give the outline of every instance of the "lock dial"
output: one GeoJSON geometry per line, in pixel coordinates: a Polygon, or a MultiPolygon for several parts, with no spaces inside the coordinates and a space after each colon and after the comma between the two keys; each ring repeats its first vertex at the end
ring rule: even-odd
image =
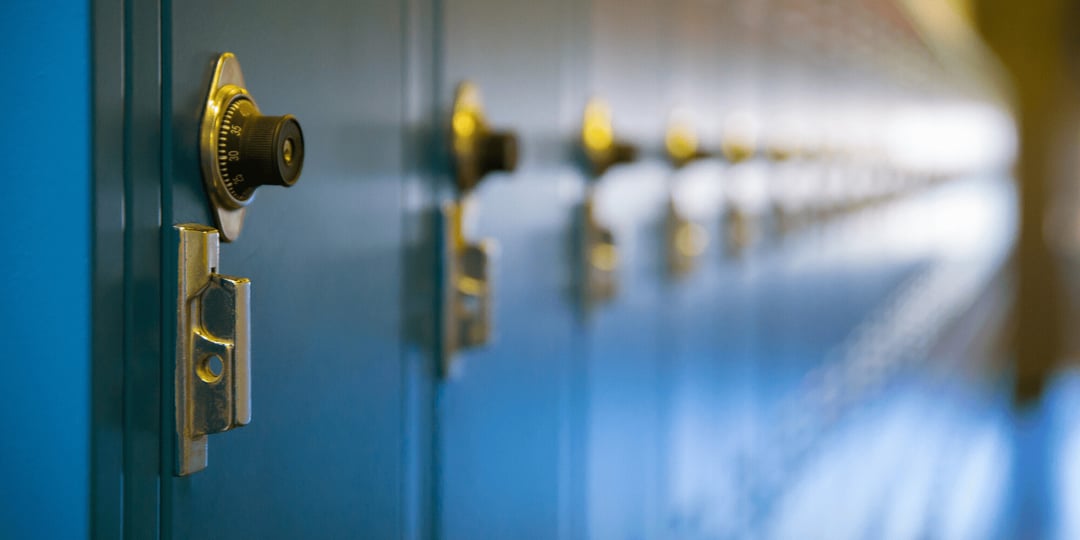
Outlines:
{"type": "Polygon", "coordinates": [[[233,241],[240,235],[247,206],[252,202],[257,188],[266,185],[289,187],[296,183],[301,172],[304,158],[304,143],[302,131],[296,119],[292,115],[276,116],[263,116],[246,88],[237,58],[230,53],[224,53],[217,61],[202,121],[200,140],[200,148],[204,182],[214,211],[215,221],[224,241],[233,241]]]}
{"type": "Polygon", "coordinates": [[[633,162],[638,159],[638,148],[633,144],[617,139],[614,134],[611,109],[607,102],[599,98],[592,98],[586,105],[583,118],[581,132],[581,144],[585,159],[594,179],[603,175],[607,170],[616,165],[633,162]]]}
{"type": "Polygon", "coordinates": [[[233,200],[242,203],[249,202],[256,188],[263,185],[291,186],[298,180],[303,160],[303,139],[299,124],[291,115],[281,116],[261,116],[251,99],[239,97],[230,104],[224,113],[218,135],[217,165],[225,188],[233,200]]]}
{"type": "Polygon", "coordinates": [[[461,193],[467,193],[477,186],[487,174],[499,172],[512,172],[517,168],[518,154],[518,136],[512,131],[490,129],[482,105],[479,88],[473,83],[467,81],[460,84],[456,91],[451,120],[451,140],[458,188],[461,193]]]}

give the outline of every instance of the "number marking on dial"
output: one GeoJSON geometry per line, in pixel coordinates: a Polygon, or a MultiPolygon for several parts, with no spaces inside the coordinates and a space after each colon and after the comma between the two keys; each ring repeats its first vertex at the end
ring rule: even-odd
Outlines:
{"type": "Polygon", "coordinates": [[[239,200],[247,199],[249,194],[239,192],[240,186],[244,180],[243,174],[229,175],[228,164],[238,162],[243,158],[238,144],[233,144],[230,150],[230,142],[237,141],[243,132],[243,123],[234,123],[234,116],[241,120],[246,119],[247,115],[241,108],[248,100],[238,99],[229,105],[223,117],[219,133],[218,152],[217,161],[223,182],[229,193],[239,200]]]}

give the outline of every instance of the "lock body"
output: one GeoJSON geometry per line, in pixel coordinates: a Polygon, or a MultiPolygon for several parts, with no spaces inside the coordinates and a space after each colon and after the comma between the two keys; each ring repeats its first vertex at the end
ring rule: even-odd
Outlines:
{"type": "Polygon", "coordinates": [[[486,119],[479,89],[475,84],[466,81],[460,84],[456,90],[451,117],[451,142],[454,164],[455,179],[459,193],[466,194],[473,190],[487,175],[500,172],[511,172],[516,169],[518,158],[518,138],[512,131],[491,129],[486,119]]]}
{"type": "Polygon", "coordinates": [[[597,179],[604,175],[610,168],[616,165],[633,162],[638,159],[639,152],[637,147],[616,137],[613,126],[611,109],[607,102],[599,98],[593,98],[586,105],[583,116],[581,134],[581,146],[586,163],[586,167],[593,179],[597,179]]]}
{"type": "Polygon", "coordinates": [[[303,165],[305,150],[303,134],[298,121],[290,115],[278,116],[263,115],[245,85],[239,62],[232,53],[224,53],[217,60],[204,108],[200,128],[200,156],[204,183],[213,211],[215,222],[224,241],[232,241],[238,238],[242,230],[247,207],[253,201],[256,189],[262,185],[293,186],[299,178],[303,165]]]}

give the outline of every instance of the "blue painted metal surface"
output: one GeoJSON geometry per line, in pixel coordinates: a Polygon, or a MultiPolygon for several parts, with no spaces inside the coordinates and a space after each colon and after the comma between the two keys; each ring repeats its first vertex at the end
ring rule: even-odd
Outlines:
{"type": "MultiPolygon", "coordinates": [[[[730,255],[725,241],[722,214],[722,194],[714,191],[706,209],[693,218],[709,233],[709,242],[692,273],[678,280],[668,277],[665,286],[663,361],[668,371],[666,390],[669,447],[664,481],[667,491],[662,524],[664,532],[678,538],[701,536],[705,531],[725,538],[747,534],[746,522],[740,517],[747,512],[745,457],[751,447],[753,428],[753,386],[755,371],[750,350],[752,344],[755,301],[749,278],[754,263],[741,257],[730,255]]],[[[717,159],[690,165],[669,179],[673,187],[679,179],[721,185],[729,169],[717,159]]]]}
{"type": "MultiPolygon", "coordinates": [[[[286,2],[126,2],[125,209],[126,225],[124,527],[129,538],[280,537],[462,538],[1007,537],[1016,530],[1058,538],[1076,537],[1067,453],[1075,448],[1075,380],[1063,379],[1040,408],[1012,417],[997,379],[964,371],[980,363],[951,349],[933,349],[901,332],[922,325],[947,327],[943,312],[965,304],[951,294],[983,279],[1000,260],[909,231],[912,205],[941,212],[944,200],[1009,201],[1000,184],[944,189],[905,204],[761,242],[738,258],[724,255],[721,199],[700,220],[714,238],[697,271],[677,283],[664,274],[663,219],[673,171],[654,154],[668,109],[683,104],[709,121],[753,101],[756,82],[736,44],[746,37],[723,9],[682,1],[503,2],[410,0],[400,3],[340,2],[297,10],[286,2]],[[171,463],[170,400],[157,360],[169,345],[169,246],[160,232],[174,222],[210,222],[195,149],[198,114],[212,60],[224,49],[238,54],[250,88],[264,111],[296,114],[310,146],[303,178],[294,189],[261,191],[238,243],[222,246],[221,271],[253,278],[254,418],[252,425],[211,439],[209,470],[182,480],[159,472],[160,463],[171,463]],[[425,218],[450,191],[439,145],[453,85],[466,78],[481,85],[491,123],[520,132],[524,159],[520,172],[487,179],[477,192],[474,235],[501,243],[494,267],[495,341],[461,355],[458,377],[436,382],[429,342],[436,270],[425,218]],[[615,168],[599,181],[598,217],[615,230],[621,251],[620,294],[585,320],[576,316],[571,281],[573,215],[585,181],[572,152],[582,104],[594,92],[612,101],[617,131],[651,151],[645,162],[615,168]]],[[[0,439],[6,476],[31,495],[3,505],[0,535],[78,537],[87,523],[86,418],[78,413],[87,400],[87,209],[88,157],[77,155],[50,168],[50,182],[4,184],[19,207],[43,193],[60,197],[64,221],[41,230],[31,213],[16,213],[15,228],[16,276],[49,286],[19,288],[0,321],[14,321],[20,350],[46,338],[67,350],[28,363],[22,378],[4,378],[6,424],[22,437],[0,439]],[[28,381],[48,382],[60,371],[63,400],[43,400],[28,381]],[[79,328],[54,340],[58,326],[25,324],[61,313],[79,328]],[[45,407],[40,418],[10,415],[29,403],[45,407]]],[[[85,28],[33,51],[71,69],[36,71],[42,77],[87,85],[85,28]]],[[[697,171],[726,187],[762,162],[732,167],[714,162],[697,171]]],[[[5,40],[22,40],[46,15],[23,9],[5,40]]],[[[979,241],[1000,249],[1009,235],[985,229],[979,241]]],[[[89,116],[59,94],[69,124],[89,116]]],[[[46,147],[12,140],[20,155],[38,156],[46,147]]],[[[75,29],[87,14],[77,9],[57,20],[75,29]]],[[[14,107],[17,120],[35,118],[44,110],[14,107]]],[[[4,98],[29,100],[14,87],[4,86],[4,98]]],[[[14,177],[39,178],[36,167],[14,177]]]]}
{"type": "MultiPolygon", "coordinates": [[[[124,440],[124,385],[131,380],[125,374],[125,347],[124,336],[126,305],[117,299],[125,298],[125,204],[130,199],[125,196],[125,159],[124,118],[125,102],[124,57],[125,42],[122,2],[100,0],[93,3],[89,23],[92,37],[91,65],[93,181],[92,194],[92,316],[93,320],[90,472],[91,480],[90,510],[91,536],[95,538],[121,538],[124,524],[125,463],[124,440]]],[[[156,507],[150,517],[156,519],[156,507]]]]}
{"type": "Polygon", "coordinates": [[[661,526],[666,474],[668,375],[663,296],[663,235],[664,181],[669,171],[662,164],[651,162],[614,168],[599,180],[597,219],[611,227],[617,242],[620,258],[618,295],[608,303],[597,307],[585,324],[586,398],[585,418],[587,453],[586,464],[588,532],[592,538],[649,538],[657,535],[661,526]]]}
{"type": "Polygon", "coordinates": [[[0,493],[0,536],[7,538],[86,538],[89,526],[90,280],[90,87],[88,3],[76,1],[48,5],[32,2],[6,2],[0,10],[0,47],[4,52],[0,97],[9,124],[0,138],[6,165],[5,180],[0,183],[0,198],[6,207],[5,230],[0,246],[6,262],[0,276],[6,285],[0,323],[5,344],[0,357],[0,393],[3,403],[0,412],[5,434],[0,439],[0,473],[5,481],[0,493]]]}

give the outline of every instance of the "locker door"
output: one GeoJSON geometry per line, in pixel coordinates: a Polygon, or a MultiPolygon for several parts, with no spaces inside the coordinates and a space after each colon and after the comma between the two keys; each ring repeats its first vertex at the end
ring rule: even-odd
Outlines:
{"type": "Polygon", "coordinates": [[[615,166],[596,181],[595,207],[597,220],[613,230],[619,255],[618,292],[610,301],[596,306],[585,322],[586,405],[580,412],[586,419],[586,505],[590,538],[651,538],[659,536],[664,495],[668,369],[665,360],[664,262],[662,237],[668,166],[656,150],[662,147],[667,109],[668,35],[671,13],[668,3],[645,0],[624,1],[594,0],[591,14],[589,91],[610,102],[615,134],[637,144],[644,155],[639,162],[615,166]]]}
{"type": "Polygon", "coordinates": [[[251,279],[252,420],[249,426],[209,437],[209,468],[187,477],[172,477],[171,408],[164,399],[162,529],[168,538],[394,538],[402,535],[402,340],[400,318],[402,219],[401,197],[403,81],[402,6],[397,2],[295,2],[253,0],[237,2],[200,1],[164,3],[163,95],[166,172],[163,196],[163,226],[189,222],[212,224],[200,172],[197,132],[214,59],[223,51],[236,53],[248,87],[264,114],[293,114],[302,125],[307,153],[299,182],[289,189],[262,188],[248,210],[242,234],[235,242],[221,245],[220,272],[251,279]]]}
{"type": "MultiPolygon", "coordinates": [[[[494,326],[490,344],[458,353],[454,376],[441,382],[438,411],[436,528],[440,539],[497,538],[544,539],[567,538],[574,526],[574,504],[581,506],[572,477],[574,443],[566,432],[570,394],[570,373],[579,360],[571,282],[570,239],[574,205],[579,201],[582,183],[572,151],[585,99],[580,57],[586,39],[587,2],[447,0],[443,5],[442,67],[438,95],[445,116],[457,84],[468,79],[480,87],[488,119],[494,127],[513,130],[519,135],[520,159],[516,173],[489,175],[473,193],[472,238],[493,238],[499,245],[493,264],[494,326]]],[[[445,176],[436,180],[447,190],[453,181],[445,176]]]]}

